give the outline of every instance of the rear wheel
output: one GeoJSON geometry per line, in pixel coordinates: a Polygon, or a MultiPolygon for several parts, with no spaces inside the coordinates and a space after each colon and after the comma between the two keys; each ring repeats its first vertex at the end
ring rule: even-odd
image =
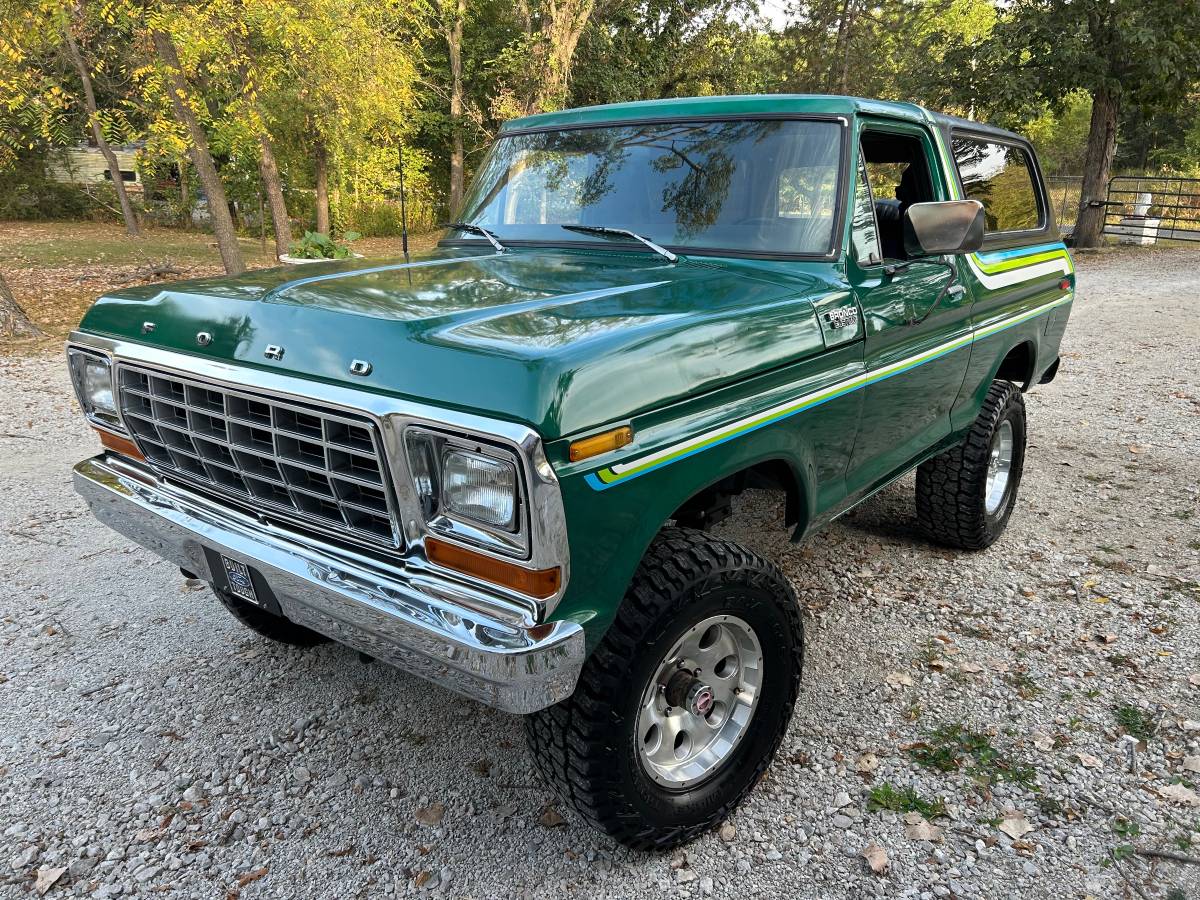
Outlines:
{"type": "Polygon", "coordinates": [[[281,616],[273,614],[227,592],[210,585],[214,593],[225,608],[246,627],[262,636],[281,643],[299,647],[309,647],[328,642],[329,638],[281,616]]]}
{"type": "Polygon", "coordinates": [[[1026,421],[1023,397],[1018,387],[1010,382],[996,381],[991,386],[978,417],[961,444],[924,463],[918,468],[916,497],[918,519],[924,531],[937,542],[957,548],[974,550],[986,548],[1003,533],[1015,505],[1023,469],[1026,441],[1026,421]]]}
{"type": "Polygon", "coordinates": [[[737,545],[690,529],[666,529],[652,544],[609,631],[588,660],[573,697],[527,718],[527,735],[538,768],[566,800],[590,822],[626,845],[640,849],[665,849],[687,841],[723,821],[762,776],[783,739],[797,694],[802,663],[803,635],[798,603],[788,583],[773,565],[737,545]]]}

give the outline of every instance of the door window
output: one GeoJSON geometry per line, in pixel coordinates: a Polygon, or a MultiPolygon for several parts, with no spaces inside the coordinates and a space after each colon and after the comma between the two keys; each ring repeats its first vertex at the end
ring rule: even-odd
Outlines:
{"type": "Polygon", "coordinates": [[[853,255],[860,266],[877,266],[882,260],[875,212],[866,164],[860,155],[855,182],[855,192],[852,216],[852,229],[851,242],[853,255]]]}
{"type": "Polygon", "coordinates": [[[911,204],[936,200],[927,162],[926,143],[919,136],[881,130],[863,132],[861,143],[862,156],[873,201],[880,252],[884,259],[907,260],[903,239],[904,214],[911,204]]]}

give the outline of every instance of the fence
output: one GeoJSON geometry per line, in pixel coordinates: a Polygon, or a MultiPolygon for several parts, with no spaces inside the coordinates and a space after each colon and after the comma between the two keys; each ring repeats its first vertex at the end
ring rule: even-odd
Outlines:
{"type": "Polygon", "coordinates": [[[1142,243],[1151,243],[1161,240],[1200,241],[1200,178],[1136,176],[1116,176],[1109,180],[1104,232],[1134,239],[1142,243]]]}
{"type": "Polygon", "coordinates": [[[1049,204],[1054,211],[1054,216],[1061,230],[1066,233],[1071,231],[1076,220],[1082,185],[1082,176],[1050,176],[1046,178],[1049,204]]]}

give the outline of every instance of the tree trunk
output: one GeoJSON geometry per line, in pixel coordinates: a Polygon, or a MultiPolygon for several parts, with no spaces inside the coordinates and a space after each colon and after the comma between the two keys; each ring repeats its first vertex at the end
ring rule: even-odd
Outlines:
{"type": "MultiPolygon", "coordinates": [[[[98,148],[105,159],[120,206],[128,235],[135,237],[140,236],[140,228],[136,213],[130,200],[123,181],[118,160],[103,135],[96,99],[89,71],[72,31],[73,21],[68,21],[64,26],[64,35],[70,58],[81,79],[90,127],[98,148]]],[[[72,9],[72,20],[78,12],[79,7],[72,9]]]]}
{"type": "Polygon", "coordinates": [[[451,0],[454,4],[453,20],[443,26],[447,43],[451,75],[450,118],[453,131],[453,146],[450,160],[449,213],[452,220],[459,216],[464,187],[464,151],[462,129],[463,96],[461,46],[465,11],[465,0],[451,0]]]}
{"type": "Polygon", "coordinates": [[[315,164],[315,186],[316,230],[320,233],[330,236],[330,206],[328,186],[328,154],[326,146],[323,140],[318,138],[314,146],[315,164]]]}
{"type": "MultiPolygon", "coordinates": [[[[566,98],[574,55],[579,40],[594,8],[595,0],[560,0],[547,3],[541,14],[541,25],[530,61],[532,67],[531,80],[537,85],[525,103],[525,115],[560,108],[566,98]]],[[[521,7],[527,30],[532,29],[532,17],[526,4],[521,7]]]]}
{"type": "Polygon", "coordinates": [[[245,269],[223,186],[211,155],[205,133],[195,114],[186,102],[187,90],[175,47],[166,33],[154,30],[152,37],[156,52],[166,68],[171,102],[179,120],[187,129],[190,139],[189,154],[207,196],[209,211],[222,260],[228,274],[239,274],[245,269]]]}
{"type": "Polygon", "coordinates": [[[43,335],[42,331],[32,323],[25,312],[17,303],[6,283],[2,274],[0,274],[0,336],[7,337],[35,337],[43,335]]]}
{"type": "Polygon", "coordinates": [[[1119,95],[1111,89],[1103,86],[1094,91],[1089,134],[1085,158],[1079,211],[1072,235],[1074,246],[1081,248],[1096,247],[1101,244],[1106,212],[1107,186],[1115,152],[1119,110],[1119,95]]]}
{"type": "Polygon", "coordinates": [[[185,229],[191,225],[191,205],[186,160],[182,158],[178,159],[180,212],[181,223],[185,229]]]}
{"type": "Polygon", "coordinates": [[[260,162],[260,170],[271,210],[277,257],[287,253],[291,242],[291,229],[279,173],[270,138],[264,129],[259,135],[259,142],[261,151],[260,162]]]}

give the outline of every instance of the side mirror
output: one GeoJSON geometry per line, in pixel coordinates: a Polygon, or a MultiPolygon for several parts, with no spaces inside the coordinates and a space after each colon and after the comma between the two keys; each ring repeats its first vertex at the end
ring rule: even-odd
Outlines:
{"type": "Polygon", "coordinates": [[[906,254],[910,257],[965,254],[975,252],[982,246],[985,226],[984,206],[976,200],[948,201],[916,203],[909,206],[904,214],[903,235],[906,254]]]}

